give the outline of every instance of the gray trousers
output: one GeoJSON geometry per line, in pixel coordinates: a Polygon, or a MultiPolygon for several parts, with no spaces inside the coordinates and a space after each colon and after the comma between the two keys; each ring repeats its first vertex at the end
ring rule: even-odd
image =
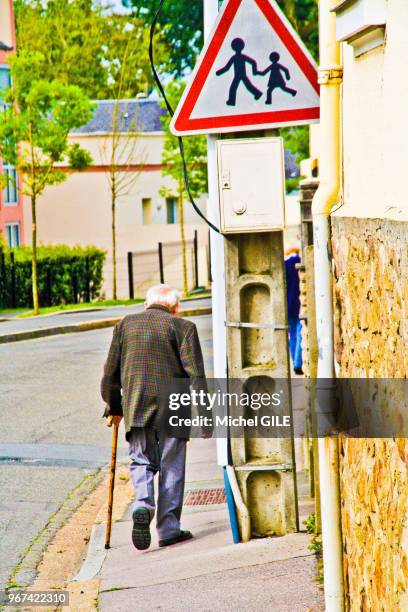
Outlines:
{"type": "Polygon", "coordinates": [[[155,513],[154,476],[159,471],[157,515],[156,523],[159,539],[165,539],[178,534],[180,530],[180,520],[184,495],[186,448],[186,440],[167,437],[152,427],[145,428],[132,428],[128,435],[131,476],[135,492],[135,500],[132,511],[139,507],[144,507],[148,509],[152,520],[155,513]]]}

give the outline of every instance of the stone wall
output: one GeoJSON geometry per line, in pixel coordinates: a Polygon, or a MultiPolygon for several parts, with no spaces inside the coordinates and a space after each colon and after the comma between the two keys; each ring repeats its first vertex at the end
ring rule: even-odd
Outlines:
{"type": "MultiPolygon", "coordinates": [[[[408,224],[385,220],[336,217],[332,219],[332,244],[335,267],[334,295],[335,299],[335,344],[336,358],[340,366],[340,376],[353,378],[382,377],[406,378],[408,374],[408,326],[407,321],[408,297],[408,224]]],[[[408,610],[408,535],[407,522],[408,500],[408,442],[404,439],[344,439],[340,443],[340,464],[345,578],[348,610],[397,611],[408,610]]]]}

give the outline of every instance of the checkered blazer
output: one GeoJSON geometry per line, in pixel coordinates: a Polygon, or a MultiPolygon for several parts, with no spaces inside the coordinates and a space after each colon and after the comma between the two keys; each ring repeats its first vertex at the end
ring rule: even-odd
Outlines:
{"type": "Polygon", "coordinates": [[[160,389],[164,381],[179,378],[204,378],[205,374],[202,353],[197,330],[195,324],[179,317],[172,315],[166,307],[161,305],[152,305],[143,312],[127,316],[115,326],[112,340],[101,383],[101,394],[107,405],[106,415],[123,415],[127,434],[132,427],[145,427],[157,412],[160,404],[160,389]]]}

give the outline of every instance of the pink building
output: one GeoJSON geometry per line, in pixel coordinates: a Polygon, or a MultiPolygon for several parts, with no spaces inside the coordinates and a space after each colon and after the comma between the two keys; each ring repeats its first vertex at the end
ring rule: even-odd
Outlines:
{"type": "MultiPolygon", "coordinates": [[[[5,238],[6,242],[9,246],[19,246],[23,241],[23,207],[22,198],[18,191],[16,184],[18,179],[15,168],[4,164],[0,158],[0,172],[8,177],[6,187],[0,190],[0,234],[5,238]]],[[[8,58],[15,50],[16,41],[12,0],[0,0],[0,104],[2,104],[2,91],[10,85],[10,73],[8,63],[8,58]]]]}

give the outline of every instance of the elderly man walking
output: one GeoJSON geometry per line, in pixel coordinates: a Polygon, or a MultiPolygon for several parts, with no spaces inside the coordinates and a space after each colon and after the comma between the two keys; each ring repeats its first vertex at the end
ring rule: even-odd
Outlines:
{"type": "Polygon", "coordinates": [[[157,517],[157,528],[160,546],[167,546],[192,538],[191,532],[180,529],[180,521],[184,492],[186,451],[186,439],[170,438],[164,429],[158,426],[158,416],[163,382],[178,378],[205,378],[205,373],[201,348],[195,324],[177,316],[179,311],[179,293],[164,284],[151,287],[147,292],[144,312],[127,316],[115,327],[101,385],[102,396],[107,405],[105,416],[119,421],[123,415],[131,462],[130,468],[135,494],[133,513],[132,542],[137,549],[144,550],[151,546],[150,523],[155,513],[154,476],[159,471],[157,517]]]}

